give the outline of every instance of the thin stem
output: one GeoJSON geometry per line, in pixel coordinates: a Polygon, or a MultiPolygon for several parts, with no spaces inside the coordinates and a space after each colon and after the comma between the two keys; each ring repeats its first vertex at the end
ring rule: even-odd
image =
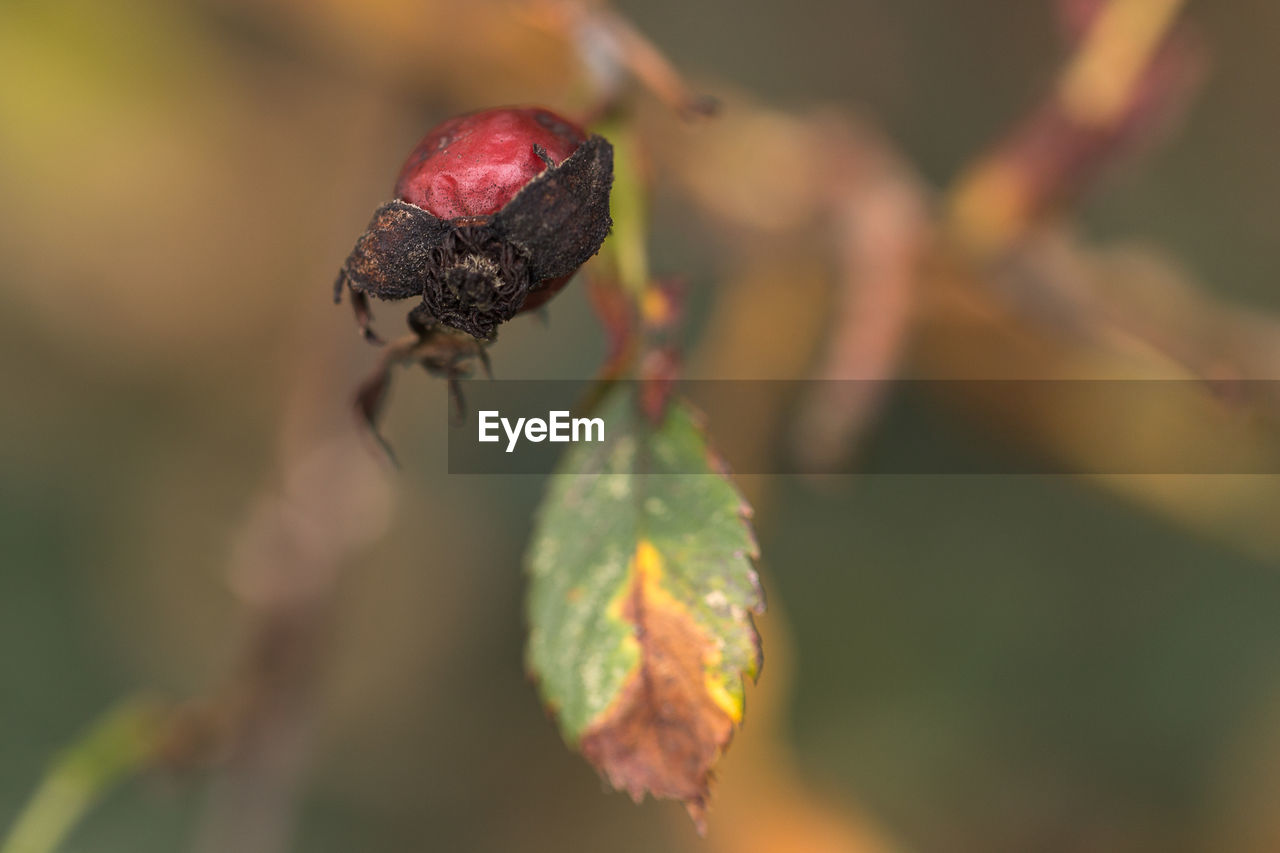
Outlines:
{"type": "Polygon", "coordinates": [[[155,702],[144,699],[133,699],[120,704],[105,713],[76,741],[62,751],[49,768],[0,847],[0,853],[52,853],[86,814],[118,783],[147,764],[155,752],[161,713],[155,702]]]}
{"type": "Polygon", "coordinates": [[[617,279],[625,291],[638,302],[651,284],[648,257],[648,207],[647,194],[638,155],[638,146],[632,130],[620,121],[611,121],[598,126],[596,130],[610,140],[614,150],[614,181],[611,196],[611,216],[613,220],[613,233],[601,254],[607,254],[616,271],[617,279]]]}

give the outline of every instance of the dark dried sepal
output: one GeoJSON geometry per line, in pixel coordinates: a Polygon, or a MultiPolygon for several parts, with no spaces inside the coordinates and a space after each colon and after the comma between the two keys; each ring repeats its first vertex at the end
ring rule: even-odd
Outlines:
{"type": "Polygon", "coordinates": [[[378,208],[365,231],[357,241],[344,266],[344,271],[352,289],[385,300],[405,299],[422,293],[423,277],[429,259],[430,247],[438,246],[452,228],[450,224],[411,204],[396,200],[387,203],[378,208]]]}
{"type": "Polygon", "coordinates": [[[609,210],[609,199],[613,176],[613,147],[600,135],[593,135],[559,166],[548,169],[531,181],[494,217],[493,225],[500,234],[521,249],[529,258],[531,281],[538,282],[570,275],[599,251],[612,226],[609,210]]]}

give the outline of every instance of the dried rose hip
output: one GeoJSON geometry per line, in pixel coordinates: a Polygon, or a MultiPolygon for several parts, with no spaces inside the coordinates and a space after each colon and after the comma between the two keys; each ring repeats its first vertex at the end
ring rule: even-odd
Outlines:
{"type": "Polygon", "coordinates": [[[422,296],[409,315],[410,325],[420,334],[438,324],[467,332],[478,339],[492,339],[499,324],[548,300],[599,247],[610,230],[609,195],[612,182],[612,146],[599,135],[589,135],[568,120],[541,108],[499,108],[452,118],[435,128],[418,144],[402,168],[395,189],[396,199],[381,206],[348,258],[335,284],[335,298],[340,300],[343,286],[349,287],[360,323],[369,338],[367,296],[388,300],[422,296]]]}

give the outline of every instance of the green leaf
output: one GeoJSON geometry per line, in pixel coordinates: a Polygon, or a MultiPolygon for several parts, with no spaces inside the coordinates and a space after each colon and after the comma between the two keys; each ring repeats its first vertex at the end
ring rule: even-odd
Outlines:
{"type": "Polygon", "coordinates": [[[653,425],[639,412],[632,385],[615,388],[596,413],[607,423],[606,442],[576,445],[565,457],[550,484],[526,561],[530,576],[528,665],[567,742],[577,747],[613,784],[640,799],[645,793],[683,800],[700,826],[708,791],[710,771],[743,714],[743,675],[758,675],[761,647],[750,616],[764,609],[753,561],[758,552],[748,523],[749,509],[709,449],[697,417],[684,401],[673,401],[660,425],[653,425]]]}

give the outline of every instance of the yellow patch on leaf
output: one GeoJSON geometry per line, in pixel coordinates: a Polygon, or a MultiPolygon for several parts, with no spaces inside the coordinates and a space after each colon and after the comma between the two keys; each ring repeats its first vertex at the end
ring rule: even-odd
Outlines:
{"type": "Polygon", "coordinates": [[[659,585],[663,574],[663,558],[649,541],[640,541],[635,554],[629,591],[622,601],[621,615],[635,627],[635,640],[641,649],[640,662],[607,712],[583,734],[580,744],[583,755],[618,789],[626,790],[638,802],[646,792],[656,797],[682,800],[701,833],[704,829],[704,817],[713,766],[732,737],[734,725],[741,717],[741,702],[707,671],[719,655],[715,646],[680,603],[659,585]]]}

